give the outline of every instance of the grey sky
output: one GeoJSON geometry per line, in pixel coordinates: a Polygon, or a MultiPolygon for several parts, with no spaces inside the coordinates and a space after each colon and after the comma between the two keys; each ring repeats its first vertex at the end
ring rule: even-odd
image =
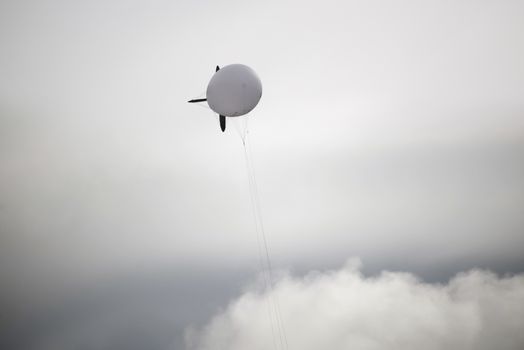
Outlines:
{"type": "MultiPolygon", "coordinates": [[[[170,283],[199,287],[207,283],[189,277],[194,273],[217,282],[205,288],[214,304],[207,309],[195,300],[194,309],[200,323],[240,292],[239,286],[252,278],[258,264],[242,146],[232,127],[223,135],[212,112],[184,102],[203,93],[216,65],[241,62],[250,66],[260,75],[264,89],[262,101],[249,117],[250,136],[266,229],[270,236],[275,266],[299,272],[340,266],[348,257],[359,256],[370,274],[384,269],[414,272],[428,280],[443,280],[466,268],[481,267],[504,273],[524,271],[524,28],[521,1],[324,1],[320,2],[280,1],[251,2],[161,1],[3,1],[0,5],[0,269],[4,309],[20,324],[32,324],[63,308],[81,318],[83,314],[60,300],[90,298],[91,291],[107,304],[109,286],[142,281],[153,274],[170,283]]],[[[159,305],[187,305],[186,298],[174,291],[171,300],[160,290],[159,305]]],[[[192,318],[173,316],[178,333],[192,318]]],[[[20,326],[14,334],[31,339],[30,327],[20,326]]],[[[131,293],[130,305],[146,299],[131,293]]],[[[45,348],[36,335],[32,346],[45,348]]]]}

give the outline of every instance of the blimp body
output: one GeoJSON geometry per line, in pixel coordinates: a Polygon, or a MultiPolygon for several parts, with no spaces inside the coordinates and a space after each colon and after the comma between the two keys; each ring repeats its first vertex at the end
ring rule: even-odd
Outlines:
{"type": "Polygon", "coordinates": [[[233,64],[223,67],[217,70],[208,84],[206,94],[207,102],[210,108],[221,116],[234,117],[241,116],[246,114],[253,110],[258,103],[262,95],[262,85],[260,80],[255,71],[246,65],[238,64],[233,64]]]}

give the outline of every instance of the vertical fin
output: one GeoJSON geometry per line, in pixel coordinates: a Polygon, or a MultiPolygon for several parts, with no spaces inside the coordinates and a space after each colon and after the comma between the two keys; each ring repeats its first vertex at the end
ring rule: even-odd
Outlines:
{"type": "Polygon", "coordinates": [[[226,128],[226,117],[222,115],[219,115],[220,125],[220,129],[221,127],[222,132],[224,132],[226,128]]]}
{"type": "Polygon", "coordinates": [[[219,71],[220,69],[220,68],[217,64],[215,72],[219,71]]]}

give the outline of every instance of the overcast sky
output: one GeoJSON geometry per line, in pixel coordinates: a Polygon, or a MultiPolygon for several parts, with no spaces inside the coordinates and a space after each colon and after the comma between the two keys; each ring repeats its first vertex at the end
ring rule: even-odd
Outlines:
{"type": "Polygon", "coordinates": [[[374,282],[380,290],[361,305],[377,305],[391,290],[391,278],[406,290],[429,291],[413,302],[410,291],[384,304],[383,311],[362,309],[373,321],[343,337],[336,330],[294,344],[316,344],[317,348],[421,348],[419,342],[393,330],[385,342],[375,337],[379,325],[397,321],[390,314],[414,304],[434,310],[406,317],[407,326],[423,316],[449,326],[437,329],[433,349],[478,347],[486,337],[510,339],[498,348],[522,349],[524,340],[497,319],[511,319],[511,325],[524,325],[524,284],[524,40],[523,1],[175,1],[0,1],[0,216],[1,346],[7,349],[206,349],[243,347],[246,339],[264,349],[264,320],[253,310],[251,319],[236,319],[235,309],[247,298],[255,311],[260,300],[249,300],[250,295],[264,295],[256,285],[258,257],[242,144],[231,123],[223,135],[213,112],[185,102],[203,94],[217,64],[246,63],[259,74],[264,88],[261,102],[249,116],[250,140],[265,227],[271,242],[273,265],[284,272],[274,292],[282,293],[292,335],[313,334],[315,327],[294,322],[305,317],[338,324],[344,330],[346,320],[362,319],[357,313],[323,320],[331,309],[349,310],[374,282]],[[298,311],[312,304],[310,293],[315,286],[342,296],[294,319],[298,311]],[[458,335],[448,333],[451,324],[470,324],[458,335]],[[353,276],[356,286],[338,282],[336,274],[353,276]],[[500,333],[482,334],[488,324],[500,324],[500,333]],[[349,258],[361,259],[360,268],[343,267],[349,258]],[[507,300],[504,310],[490,311],[499,298],[507,300]],[[464,311],[462,305],[479,301],[477,310],[464,311]],[[244,330],[239,340],[229,335],[231,328],[244,330]],[[488,301],[480,294],[486,283],[491,287],[488,301]],[[457,285],[476,292],[463,294],[452,289],[457,285]],[[384,270],[402,272],[390,278],[379,274],[384,270]],[[481,321],[486,313],[498,318],[481,321]]]}

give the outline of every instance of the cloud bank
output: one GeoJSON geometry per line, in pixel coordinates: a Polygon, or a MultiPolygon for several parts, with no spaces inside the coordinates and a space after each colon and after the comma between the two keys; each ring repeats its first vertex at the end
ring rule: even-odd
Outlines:
{"type": "Polygon", "coordinates": [[[253,285],[201,329],[187,328],[186,333],[186,346],[190,350],[239,349],[270,349],[274,348],[268,313],[268,298],[275,298],[279,300],[290,349],[367,349],[371,350],[396,349],[524,349],[524,274],[500,277],[488,271],[474,270],[458,274],[446,284],[430,284],[419,281],[413,274],[397,272],[384,272],[374,277],[366,277],[360,271],[360,263],[356,260],[351,260],[339,270],[323,272],[312,272],[303,277],[286,276],[278,280],[272,293],[265,292],[253,285]]]}

